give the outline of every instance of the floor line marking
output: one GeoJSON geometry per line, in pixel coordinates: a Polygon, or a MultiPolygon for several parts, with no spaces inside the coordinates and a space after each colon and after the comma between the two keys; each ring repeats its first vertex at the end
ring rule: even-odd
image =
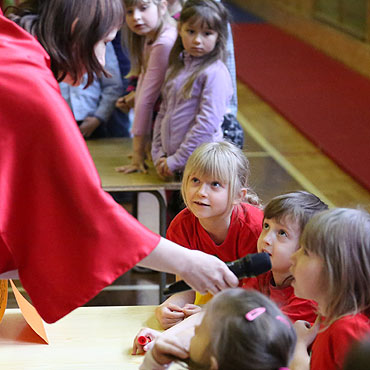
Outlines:
{"type": "Polygon", "coordinates": [[[242,126],[254,140],[276,160],[294,179],[308,191],[316,195],[330,207],[334,207],[334,204],[309,180],[299,171],[273,146],[252,126],[248,120],[242,113],[238,112],[238,119],[242,126]]]}

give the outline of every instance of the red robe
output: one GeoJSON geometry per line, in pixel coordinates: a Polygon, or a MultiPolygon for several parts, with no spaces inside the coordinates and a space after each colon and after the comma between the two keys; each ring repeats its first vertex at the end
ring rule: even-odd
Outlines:
{"type": "Polygon", "coordinates": [[[161,238],[144,227],[101,189],[100,179],[83,138],[78,129],[72,114],[60,93],[58,85],[50,69],[50,60],[43,48],[33,37],[12,22],[4,18],[0,12],[0,273],[18,268],[21,282],[31,298],[32,302],[44,320],[51,323],[90,300],[102,289],[128,270],[153,250],[161,238]]]}

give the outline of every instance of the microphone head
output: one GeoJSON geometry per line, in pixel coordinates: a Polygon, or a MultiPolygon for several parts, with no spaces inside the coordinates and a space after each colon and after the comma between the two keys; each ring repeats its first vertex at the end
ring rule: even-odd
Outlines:
{"type": "Polygon", "coordinates": [[[240,279],[247,277],[253,277],[266,272],[271,269],[271,263],[270,256],[266,253],[255,253],[253,254],[249,254],[242,258],[238,260],[231,262],[226,263],[231,271],[240,279]]]}
{"type": "Polygon", "coordinates": [[[248,270],[252,272],[253,272],[254,276],[256,276],[264,273],[272,269],[271,261],[270,257],[268,253],[256,253],[254,254],[247,255],[250,257],[248,270]]]}

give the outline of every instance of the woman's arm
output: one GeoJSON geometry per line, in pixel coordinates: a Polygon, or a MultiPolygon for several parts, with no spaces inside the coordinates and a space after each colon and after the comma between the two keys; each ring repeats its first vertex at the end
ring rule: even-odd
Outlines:
{"type": "Polygon", "coordinates": [[[199,251],[191,250],[182,247],[162,237],[156,248],[138,264],[141,266],[179,275],[194,289],[203,294],[207,292],[214,294],[226,288],[238,286],[238,279],[228,268],[225,263],[213,256],[199,251]]]}

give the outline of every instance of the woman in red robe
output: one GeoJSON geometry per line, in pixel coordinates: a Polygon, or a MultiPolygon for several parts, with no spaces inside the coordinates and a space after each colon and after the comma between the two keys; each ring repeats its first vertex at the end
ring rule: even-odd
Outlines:
{"type": "Polygon", "coordinates": [[[103,73],[105,43],[114,36],[123,18],[121,0],[30,0],[12,19],[23,27],[4,17],[0,11],[0,274],[12,270],[18,270],[20,280],[43,319],[49,323],[54,322],[92,298],[102,289],[139,262],[141,266],[178,274],[197,290],[215,293],[224,288],[237,285],[237,279],[222,262],[214,257],[183,248],[151,232],[130,215],[101,189],[99,176],[70,110],[60,94],[57,79],[77,83],[85,72],[92,78],[103,73]]]}

